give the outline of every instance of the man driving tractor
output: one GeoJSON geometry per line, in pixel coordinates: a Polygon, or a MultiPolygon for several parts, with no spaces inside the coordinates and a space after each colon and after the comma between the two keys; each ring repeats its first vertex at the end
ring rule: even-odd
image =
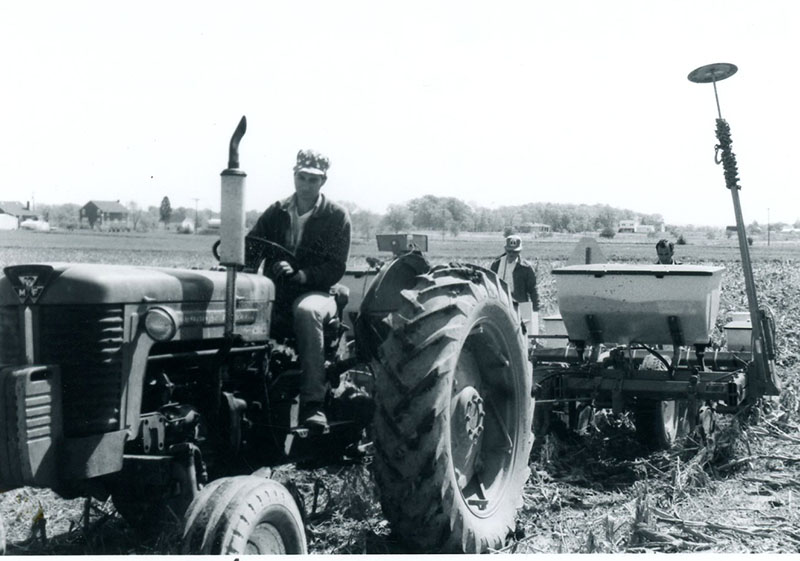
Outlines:
{"type": "Polygon", "coordinates": [[[330,290],[344,275],[350,247],[351,223],[346,209],[321,194],[321,188],[325,184],[330,163],[328,158],[312,150],[299,150],[293,170],[295,193],[287,198],[276,202],[266,209],[248,235],[280,244],[294,254],[294,260],[279,258],[264,264],[264,274],[276,280],[276,317],[288,320],[290,314],[303,372],[303,380],[300,397],[300,423],[310,428],[318,428],[327,426],[327,418],[323,406],[326,388],[324,361],[323,326],[337,314],[336,301],[330,290]]]}

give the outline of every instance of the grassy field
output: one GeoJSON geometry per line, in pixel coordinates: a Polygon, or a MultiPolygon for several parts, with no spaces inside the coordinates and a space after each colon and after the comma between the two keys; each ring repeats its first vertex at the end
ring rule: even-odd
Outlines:
{"type": "MultiPolygon", "coordinates": [[[[172,232],[134,233],[50,232],[13,231],[0,233],[0,268],[8,265],[41,262],[80,262],[208,269],[217,264],[210,247],[219,238],[206,235],[183,235],[172,232]]],[[[800,317],[795,293],[800,282],[800,239],[774,237],[768,246],[765,239],[757,239],[750,250],[757,287],[762,302],[772,306],[779,323],[779,336],[791,351],[788,356],[800,355],[800,349],[794,336],[800,317]]],[[[687,245],[676,246],[676,258],[685,263],[722,265],[726,267],[723,279],[721,307],[715,336],[719,336],[729,310],[747,310],[739,250],[735,239],[710,239],[700,234],[695,238],[689,236],[687,245]]],[[[523,256],[534,262],[542,310],[545,315],[556,310],[556,288],[551,269],[566,265],[581,236],[556,234],[545,238],[523,237],[523,256]]],[[[435,232],[429,234],[427,257],[433,265],[451,262],[468,262],[488,267],[492,260],[502,253],[503,237],[501,233],[480,234],[467,232],[455,238],[435,232]]],[[[655,239],[640,235],[619,235],[611,240],[595,239],[608,262],[651,263],[655,261],[655,239]]],[[[352,242],[348,268],[367,269],[366,257],[390,258],[390,254],[378,252],[376,241],[357,238],[352,242]]]]}
{"type": "MultiPolygon", "coordinates": [[[[216,264],[210,248],[218,237],[205,235],[182,235],[171,232],[129,233],[59,232],[42,233],[26,231],[0,232],[0,266],[24,263],[55,261],[207,268],[216,264]]],[[[455,238],[429,232],[428,257],[434,264],[455,261],[469,262],[485,265],[502,253],[503,237],[501,233],[464,233],[455,238]]],[[[710,239],[689,237],[686,245],[676,246],[676,257],[686,263],[733,263],[739,261],[739,250],[735,238],[710,239]]],[[[545,238],[523,237],[523,256],[548,267],[559,266],[569,258],[582,235],[556,234],[545,238]]],[[[596,238],[607,260],[617,262],[650,262],[655,260],[655,239],[640,235],[619,235],[611,240],[596,238]]],[[[757,239],[751,249],[752,261],[794,261],[800,259],[800,238],[793,239],[785,236],[767,245],[766,240],[757,239]]],[[[389,257],[378,252],[375,239],[353,238],[349,267],[357,269],[366,267],[365,256],[389,257]]]]}

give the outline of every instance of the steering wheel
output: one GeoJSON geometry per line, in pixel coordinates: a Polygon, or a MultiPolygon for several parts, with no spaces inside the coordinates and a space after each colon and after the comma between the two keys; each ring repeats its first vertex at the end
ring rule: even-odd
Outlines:
{"type": "MultiPolygon", "coordinates": [[[[285,247],[277,243],[255,236],[245,236],[245,264],[243,268],[243,272],[257,272],[258,269],[262,262],[273,263],[280,261],[286,261],[297,271],[299,268],[296,256],[285,247]]],[[[215,258],[219,261],[219,255],[218,250],[221,240],[217,240],[212,247],[212,252],[215,258]]]]}
{"type": "Polygon", "coordinates": [[[256,272],[263,261],[269,264],[281,261],[285,261],[289,263],[294,270],[298,270],[299,266],[295,255],[285,247],[277,243],[255,236],[245,236],[245,263],[244,270],[247,272],[256,272]]]}

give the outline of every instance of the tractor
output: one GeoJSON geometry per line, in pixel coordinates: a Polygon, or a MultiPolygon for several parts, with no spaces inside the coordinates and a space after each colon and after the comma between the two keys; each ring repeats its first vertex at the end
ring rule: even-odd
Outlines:
{"type": "MultiPolygon", "coordinates": [[[[61,497],[111,497],[122,517],[146,531],[180,519],[182,552],[203,554],[306,553],[307,545],[301,514],[291,492],[263,468],[308,459],[323,461],[360,453],[366,440],[373,442],[373,470],[384,515],[409,551],[478,553],[501,547],[514,529],[534,433],[559,417],[574,427],[584,406],[633,411],[643,441],[666,447],[697,421],[710,428],[712,412],[734,412],[780,390],[773,367],[775,322],[757,300],[738,194],[738,181],[728,125],[721,117],[717,121],[718,149],[734,204],[750,317],[747,348],[720,350],[708,347],[708,336],[719,307],[720,267],[612,265],[593,262],[587,250],[585,263],[554,269],[564,330],[565,346],[530,344],[506,284],[484,267],[459,263],[431,266],[417,241],[400,235],[379,240],[394,253],[390,262],[374,261],[368,273],[349,273],[336,291],[339,316],[326,327],[329,426],[321,431],[298,426],[300,368],[295,343],[279,304],[281,285],[259,272],[264,262],[293,257],[284,247],[244,235],[245,172],[239,168],[238,147],[247,127],[243,117],[230,141],[228,167],[222,172],[220,245],[215,250],[222,270],[209,270],[60,263],[19,264],[4,268],[0,289],[0,490],[28,486],[54,489],[61,497]]],[[[712,64],[690,73],[690,81],[716,83],[737,71],[732,64],[712,64]]]]}
{"type": "Polygon", "coordinates": [[[335,290],[339,316],[325,328],[328,426],[317,431],[298,425],[298,394],[302,375],[294,341],[280,306],[280,284],[258,272],[265,260],[293,258],[285,248],[244,235],[245,174],[238,166],[238,147],[247,126],[243,117],[230,141],[228,167],[222,172],[221,239],[215,250],[221,266],[208,270],[69,263],[36,263],[5,266],[0,287],[0,491],[25,486],[53,489],[61,497],[111,498],[121,516],[141,532],[158,531],[178,520],[182,552],[204,554],[307,553],[302,515],[288,487],[272,479],[266,467],[312,459],[320,463],[363,452],[365,441],[372,441],[374,474],[385,516],[409,551],[477,553],[501,546],[514,525],[528,471],[533,411],[531,370],[526,340],[507,287],[492,272],[469,263],[432,267],[418,246],[396,236],[380,240],[393,250],[391,262],[375,262],[370,273],[348,273],[344,284],[356,288],[350,303],[346,286],[335,290]]]}

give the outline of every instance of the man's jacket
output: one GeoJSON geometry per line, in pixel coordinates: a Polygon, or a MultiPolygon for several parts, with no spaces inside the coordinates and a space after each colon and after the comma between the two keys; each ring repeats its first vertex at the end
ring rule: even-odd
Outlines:
{"type": "MultiPolygon", "coordinates": [[[[347,210],[320,194],[321,200],[306,223],[300,243],[294,252],[299,270],[305,271],[307,278],[305,285],[295,285],[298,295],[310,291],[327,291],[343,277],[349,254],[351,234],[351,223],[347,210]]],[[[288,209],[291,197],[278,201],[266,209],[248,235],[263,238],[275,243],[285,246],[291,227],[291,221],[288,209]]],[[[265,274],[269,274],[270,263],[265,263],[265,274]]]]}
{"type": "MultiPolygon", "coordinates": [[[[536,277],[531,263],[526,260],[520,258],[517,262],[513,274],[513,290],[512,297],[518,302],[531,302],[534,311],[539,311],[539,302],[536,284],[536,277]]],[[[505,258],[505,254],[493,262],[490,267],[493,272],[498,273],[500,267],[502,262],[505,258]]]]}

